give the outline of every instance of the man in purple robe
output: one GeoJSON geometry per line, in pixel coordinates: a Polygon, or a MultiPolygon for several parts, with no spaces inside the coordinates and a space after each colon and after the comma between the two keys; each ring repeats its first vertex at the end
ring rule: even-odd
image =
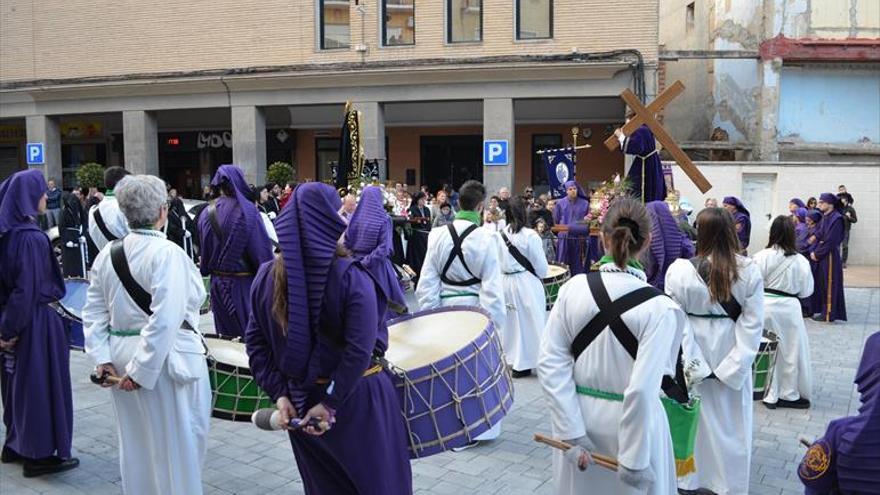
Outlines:
{"type": "Polygon", "coordinates": [[[824,436],[813,443],[799,465],[798,474],[805,487],[806,495],[880,494],[880,331],[868,337],[855,379],[861,402],[857,415],[838,419],[830,422],[824,436]]]}
{"type": "Polygon", "coordinates": [[[556,261],[567,264],[572,276],[582,273],[590,269],[587,262],[588,254],[588,245],[589,229],[584,220],[589,210],[589,199],[576,181],[569,181],[564,184],[567,196],[557,201],[553,214],[554,223],[558,225],[568,225],[568,232],[560,232],[557,237],[557,246],[556,261]]]}
{"type": "Polygon", "coordinates": [[[40,229],[36,222],[37,216],[45,212],[48,187],[40,171],[32,169],[15,173],[0,185],[0,352],[0,381],[6,436],[2,452],[2,463],[22,461],[24,477],[30,477],[69,470],[78,466],[79,460],[71,456],[73,412],[69,360],[69,337],[61,318],[48,304],[65,296],[65,286],[47,236],[40,229]]]}
{"type": "Polygon", "coordinates": [[[812,307],[815,313],[812,318],[817,321],[832,322],[838,320],[847,321],[843,280],[843,272],[840,249],[845,233],[844,218],[838,210],[838,199],[833,193],[823,193],[818,202],[818,206],[823,215],[815,234],[817,241],[811,246],[810,259],[817,264],[814,276],[815,288],[812,298],[812,307]]]}
{"type": "Polygon", "coordinates": [[[746,255],[750,240],[751,223],[749,212],[738,197],[728,196],[723,199],[723,206],[734,218],[737,235],[740,242],[741,250],[740,254],[746,255]]]}
{"type": "Polygon", "coordinates": [[[671,264],[677,259],[691,259],[695,254],[695,248],[693,243],[683,232],[670,211],[669,206],[665,201],[653,201],[646,205],[652,221],[650,249],[644,251],[644,265],[648,283],[663,291],[666,272],[671,264]]]}
{"type": "Polygon", "coordinates": [[[288,432],[306,494],[411,494],[412,478],[407,449],[406,433],[399,402],[389,374],[375,363],[387,346],[388,335],[380,317],[386,310],[385,296],[364,266],[338,248],[337,242],[347,226],[337,213],[341,201],[333,187],[320,183],[306,183],[298,187],[275,222],[282,255],[273,262],[264,263],[258,271],[251,295],[253,310],[245,336],[251,371],[260,387],[275,401],[280,413],[279,423],[286,426],[290,418],[301,418],[305,422],[315,419],[329,423],[328,429],[312,426],[288,432]]]}
{"type": "Polygon", "coordinates": [[[350,218],[345,234],[344,246],[351,251],[353,257],[371,276],[387,302],[388,310],[382,317],[386,320],[407,312],[406,299],[391,260],[394,248],[392,239],[393,231],[391,220],[384,208],[384,197],[381,189],[376,186],[368,186],[363,191],[356,209],[350,218]]]}
{"type": "Polygon", "coordinates": [[[667,195],[667,190],[660,159],[653,133],[648,126],[643,124],[627,138],[619,128],[614,132],[620,141],[620,149],[626,154],[635,155],[627,177],[631,183],[631,189],[633,196],[646,204],[653,201],[664,201],[667,195]]]}
{"type": "Polygon", "coordinates": [[[251,311],[249,294],[256,270],[264,262],[272,259],[272,245],[255,204],[247,199],[250,189],[240,168],[234,165],[221,165],[211,183],[218,198],[199,215],[200,257],[200,271],[203,276],[211,275],[211,305],[217,334],[239,337],[243,335],[251,311]]]}

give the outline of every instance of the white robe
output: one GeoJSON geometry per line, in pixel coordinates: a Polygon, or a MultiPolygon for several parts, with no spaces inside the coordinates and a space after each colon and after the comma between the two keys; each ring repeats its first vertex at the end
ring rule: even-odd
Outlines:
{"type": "MultiPolygon", "coordinates": [[[[808,337],[801,311],[800,301],[795,298],[765,293],[764,300],[764,328],[776,334],[778,341],[776,362],[771,382],[763,402],[774,404],[780,399],[792,401],[802,398],[807,399],[811,398],[812,384],[810,350],[808,337]]],[[[814,283],[809,262],[804,256],[796,254],[786,257],[779,248],[769,248],[754,254],[753,259],[761,271],[765,289],[773,289],[806,298],[813,293],[814,283]]]]}
{"type": "Polygon", "coordinates": [[[83,315],[86,351],[96,364],[111,362],[120,375],[128,373],[142,388],[132,392],[110,389],[117,415],[123,492],[130,494],[190,495],[202,493],[201,473],[206,453],[211,404],[211,392],[201,336],[197,334],[200,308],[205,296],[202,280],[196,267],[180,247],[166,239],[162,232],[134,230],[123,242],[133,278],[152,295],[152,316],[147,317],[127,294],[112,266],[109,250],[102,250],[95,260],[83,315]],[[168,359],[172,352],[186,364],[185,370],[196,379],[185,384],[171,377],[168,359]],[[140,336],[110,336],[110,327],[116,330],[140,330],[140,336]],[[184,319],[197,331],[180,329],[184,319]]]}
{"type": "MultiPolygon", "coordinates": [[[[656,297],[624,313],[622,319],[640,344],[635,362],[607,327],[575,361],[570,348],[576,336],[598,312],[585,275],[577,275],[562,286],[547,323],[539,357],[538,373],[550,410],[553,437],[568,440],[587,435],[599,453],[616,458],[620,464],[637,471],[651,467],[656,479],[647,492],[651,494],[667,495],[676,493],[676,475],[674,454],[667,416],[661,401],[661,381],[664,374],[672,375],[687,318],[673,301],[665,297],[656,297]],[[611,401],[577,393],[576,385],[624,395],[623,402],[611,401]]],[[[553,459],[556,494],[634,494],[640,492],[620,482],[617,473],[598,466],[590,466],[584,473],[563,459],[561,452],[554,450],[553,459]]],[[[610,298],[614,300],[632,291],[648,286],[641,272],[632,269],[632,273],[603,273],[602,277],[610,298]]]]}
{"type": "Polygon", "coordinates": [[[89,235],[100,252],[109,241],[104,236],[94,219],[95,209],[100,210],[101,217],[110,233],[114,235],[118,238],[121,238],[129,233],[128,223],[121,211],[115,196],[106,196],[99,203],[91,208],[88,213],[88,219],[89,223],[88,230],[89,235]]]}
{"type": "Polygon", "coordinates": [[[532,265],[536,273],[537,277],[523,268],[513,257],[503,239],[499,239],[499,257],[506,308],[507,322],[500,330],[502,344],[508,364],[515,370],[522,371],[536,368],[541,339],[546,321],[546,299],[542,279],[546,277],[548,266],[541,239],[534,230],[525,227],[515,234],[507,227],[504,232],[508,239],[532,265]]]}
{"type": "Polygon", "coordinates": [[[702,404],[695,448],[696,473],[681,482],[684,489],[708,488],[720,495],[748,493],[752,438],[753,406],[752,402],[753,382],[751,367],[759,348],[764,322],[763,299],[763,283],[760,270],[751,260],[737,255],[739,267],[739,278],[732,288],[732,294],[742,307],[742,313],[736,322],[726,317],[713,318],[697,317],[691,315],[726,315],[719,303],[711,302],[708,288],[689,260],[677,260],[670,267],[665,278],[665,290],[690,317],[683,342],[684,357],[686,364],[697,358],[705,367],[696,375],[706,376],[713,371],[718,379],[707,379],[696,385],[696,393],[701,396],[702,404]]]}
{"type": "MultiPolygon", "coordinates": [[[[462,244],[462,251],[473,276],[482,281],[468,287],[450,286],[441,281],[441,272],[449,257],[453,244],[447,227],[430,230],[425,259],[416,291],[416,295],[421,310],[452,306],[473,306],[480,307],[489,313],[496,330],[500,332],[506,322],[507,315],[498,256],[500,238],[496,234],[493,228],[479,227],[465,238],[462,244]]],[[[448,271],[447,276],[454,281],[466,281],[472,276],[465,269],[457,257],[448,271]]],[[[501,429],[501,421],[491,429],[477,438],[479,440],[489,440],[499,437],[501,429]]],[[[452,224],[459,236],[474,223],[464,220],[455,220],[452,224]]]]}

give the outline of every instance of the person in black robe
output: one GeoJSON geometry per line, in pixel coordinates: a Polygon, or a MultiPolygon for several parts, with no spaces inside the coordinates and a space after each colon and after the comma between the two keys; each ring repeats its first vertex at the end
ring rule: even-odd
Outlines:
{"type": "MultiPolygon", "coordinates": [[[[426,205],[426,198],[423,192],[417,192],[414,197],[408,212],[412,228],[408,241],[406,252],[407,263],[417,274],[421,272],[427,250],[428,235],[431,229],[431,211],[426,205]]],[[[416,284],[419,278],[415,278],[416,284]]]]}
{"type": "Polygon", "coordinates": [[[81,202],[75,195],[65,192],[62,196],[63,207],[59,227],[59,232],[62,248],[62,270],[65,277],[84,277],[84,254],[86,255],[85,264],[88,265],[87,246],[80,244],[85,242],[83,235],[85,220],[81,202]]]}

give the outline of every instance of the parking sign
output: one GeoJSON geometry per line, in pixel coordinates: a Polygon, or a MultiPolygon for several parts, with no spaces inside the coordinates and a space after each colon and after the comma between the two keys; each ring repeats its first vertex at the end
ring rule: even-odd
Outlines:
{"type": "Polygon", "coordinates": [[[26,147],[27,165],[42,165],[45,163],[44,150],[44,143],[27,143],[26,147]]]}
{"type": "Polygon", "coordinates": [[[483,159],[484,166],[504,166],[508,165],[508,140],[484,140],[483,159]]]}

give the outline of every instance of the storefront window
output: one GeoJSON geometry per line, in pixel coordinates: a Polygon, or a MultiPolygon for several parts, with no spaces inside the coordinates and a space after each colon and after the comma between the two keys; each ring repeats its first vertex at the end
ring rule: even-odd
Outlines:
{"type": "Polygon", "coordinates": [[[415,42],[415,31],[414,0],[382,0],[384,17],[383,22],[383,37],[385,46],[398,46],[413,45],[415,42]]]}
{"type": "Polygon", "coordinates": [[[332,167],[336,165],[339,157],[340,138],[316,138],[316,175],[317,181],[325,182],[332,181],[332,167]]]}
{"type": "Polygon", "coordinates": [[[447,0],[447,39],[449,43],[482,41],[482,0],[447,0]]]}
{"type": "Polygon", "coordinates": [[[553,0],[517,0],[516,17],[516,23],[517,39],[545,39],[553,37],[553,0]]]}
{"type": "Polygon", "coordinates": [[[319,0],[320,49],[333,49],[348,48],[350,44],[350,4],[349,0],[319,0]]]}

